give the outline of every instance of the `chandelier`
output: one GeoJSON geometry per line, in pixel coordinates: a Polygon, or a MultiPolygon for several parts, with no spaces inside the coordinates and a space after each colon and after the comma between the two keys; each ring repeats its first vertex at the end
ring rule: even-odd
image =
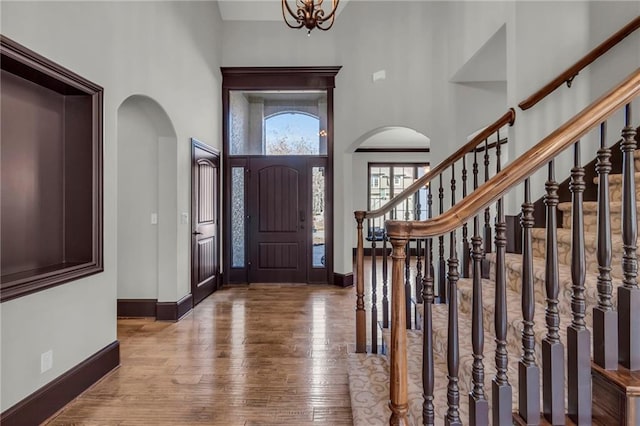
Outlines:
{"type": "Polygon", "coordinates": [[[340,0],[332,0],[332,10],[327,16],[321,6],[324,0],[295,0],[297,10],[294,12],[290,6],[288,0],[282,0],[282,12],[285,23],[291,28],[296,29],[306,27],[310,36],[310,31],[316,28],[325,31],[331,28],[334,22],[338,4],[340,0]],[[291,24],[287,18],[287,14],[296,21],[291,24]]]}

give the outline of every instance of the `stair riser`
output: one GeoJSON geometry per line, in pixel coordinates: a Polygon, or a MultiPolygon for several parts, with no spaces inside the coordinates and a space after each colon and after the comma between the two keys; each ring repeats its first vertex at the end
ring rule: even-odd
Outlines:
{"type": "MultiPolygon", "coordinates": [[[[622,201],[622,184],[620,175],[616,175],[610,179],[609,187],[610,201],[622,201]]],[[[635,185],[636,189],[636,194],[640,194],[640,181],[636,173],[635,185]]]]}
{"type": "MultiPolygon", "coordinates": [[[[559,280],[560,286],[558,309],[561,315],[571,316],[571,280],[570,276],[561,276],[559,280]]],[[[521,272],[517,267],[522,265],[514,265],[507,263],[506,268],[507,276],[506,274],[507,287],[517,293],[521,293],[522,280],[521,276],[521,272]]],[[[534,274],[534,288],[535,302],[540,306],[546,306],[546,294],[544,277],[541,273],[534,274]]],[[[585,295],[587,307],[586,316],[586,320],[588,324],[592,324],[592,310],[597,301],[597,290],[594,285],[589,284],[586,288],[585,295]]],[[[495,264],[492,262],[491,267],[490,279],[495,282],[495,264]]],[[[520,312],[520,318],[522,317],[520,312]]]]}
{"type": "MultiPolygon", "coordinates": [[[[623,248],[619,245],[614,245],[612,248],[611,274],[613,278],[621,279],[623,275],[621,265],[623,254],[623,248]]],[[[598,274],[597,247],[591,244],[585,244],[585,257],[588,272],[598,274]]],[[[558,260],[560,264],[571,265],[571,243],[566,241],[558,241],[558,260]]],[[[546,240],[540,236],[534,235],[532,240],[533,256],[544,259],[546,254],[546,240]]]]}
{"type": "MultiPolygon", "coordinates": [[[[583,218],[585,232],[597,233],[597,211],[584,211],[583,218]]],[[[611,231],[613,235],[620,235],[622,231],[622,224],[620,212],[612,212],[611,217],[611,231]]],[[[572,227],[572,215],[571,211],[564,211],[562,214],[562,227],[569,229],[572,227]]],[[[638,225],[640,228],[640,219],[637,220],[638,225]]]]}
{"type": "MultiPolygon", "coordinates": [[[[619,235],[621,231],[621,215],[620,204],[622,200],[622,175],[611,175],[609,178],[609,190],[611,206],[611,220],[612,232],[619,235]]],[[[584,213],[585,231],[590,232],[597,232],[597,219],[596,202],[587,202],[584,207],[584,213]]],[[[562,226],[565,228],[571,228],[572,224],[571,202],[564,202],[559,205],[559,209],[562,213],[562,226]]],[[[636,197],[638,198],[640,193],[640,173],[636,173],[635,178],[636,197]]],[[[594,184],[598,185],[598,180],[594,179],[594,184]]]]}

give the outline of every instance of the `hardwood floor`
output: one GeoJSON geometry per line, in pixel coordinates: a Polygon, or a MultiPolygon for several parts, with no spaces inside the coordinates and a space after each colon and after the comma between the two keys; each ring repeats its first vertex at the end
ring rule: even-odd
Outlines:
{"type": "Polygon", "coordinates": [[[353,353],[355,294],[353,288],[343,289],[332,286],[253,284],[249,286],[229,286],[213,294],[177,323],[156,322],[150,319],[118,319],[118,335],[121,345],[121,366],[79,397],[49,421],[49,425],[305,425],[352,425],[346,361],[347,345],[353,353]]]}

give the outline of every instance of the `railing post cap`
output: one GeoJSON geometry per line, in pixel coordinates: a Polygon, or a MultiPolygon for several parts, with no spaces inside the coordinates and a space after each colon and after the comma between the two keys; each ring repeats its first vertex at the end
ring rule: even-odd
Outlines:
{"type": "Polygon", "coordinates": [[[392,244],[394,240],[401,240],[405,241],[409,239],[411,234],[412,226],[413,221],[402,221],[390,220],[385,222],[385,227],[386,233],[388,237],[392,242],[392,244]]]}

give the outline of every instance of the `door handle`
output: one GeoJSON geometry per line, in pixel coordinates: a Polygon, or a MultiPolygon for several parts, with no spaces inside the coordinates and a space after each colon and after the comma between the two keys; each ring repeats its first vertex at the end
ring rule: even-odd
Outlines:
{"type": "Polygon", "coordinates": [[[203,233],[201,232],[195,231],[191,234],[196,235],[200,235],[203,233]]]}

